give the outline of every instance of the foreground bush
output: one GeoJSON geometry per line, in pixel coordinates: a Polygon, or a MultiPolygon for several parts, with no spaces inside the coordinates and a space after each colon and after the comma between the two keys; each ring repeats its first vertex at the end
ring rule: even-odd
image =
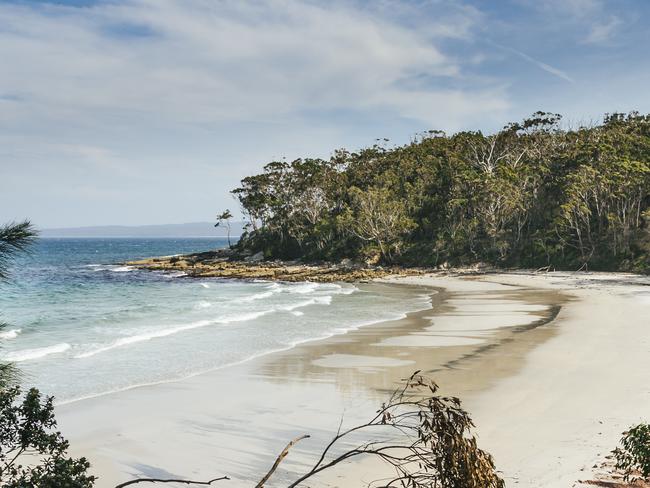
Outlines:
{"type": "MultiPolygon", "coordinates": [[[[74,459],[67,456],[68,443],[56,429],[52,398],[42,399],[38,390],[32,388],[23,396],[20,387],[16,386],[19,374],[13,364],[0,362],[0,485],[4,488],[87,488],[92,486],[95,478],[86,474],[89,464],[84,458],[74,459]]],[[[37,235],[29,221],[0,225],[0,283],[9,277],[9,266],[16,255],[27,251],[37,235]]],[[[0,328],[7,325],[0,322],[0,328]]]]}
{"type": "Polygon", "coordinates": [[[640,424],[629,429],[623,436],[621,440],[621,447],[616,449],[614,453],[616,461],[616,468],[623,472],[625,481],[634,481],[640,478],[650,481],[650,424],[640,424]]]}
{"type": "Polygon", "coordinates": [[[38,390],[30,389],[23,398],[19,387],[11,387],[0,390],[0,481],[3,488],[91,488],[96,478],[87,474],[89,463],[85,458],[74,459],[67,456],[68,443],[56,429],[56,422],[53,410],[53,399],[50,397],[43,400],[38,390]]]}

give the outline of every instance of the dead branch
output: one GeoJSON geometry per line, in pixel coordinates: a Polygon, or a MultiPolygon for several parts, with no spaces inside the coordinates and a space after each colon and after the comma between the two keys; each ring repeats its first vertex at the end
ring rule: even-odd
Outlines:
{"type": "Polygon", "coordinates": [[[290,441],[276,459],[272,467],[262,479],[256,486],[256,488],[263,488],[264,484],[272,475],[276,470],[285,457],[288,455],[290,448],[294,446],[298,442],[302,440],[311,437],[308,435],[302,435],[290,441]]]}
{"type": "Polygon", "coordinates": [[[632,488],[637,487],[641,488],[649,485],[644,485],[624,483],[614,481],[594,480],[586,480],[582,481],[577,482],[585,485],[591,485],[606,488],[632,488]]]}
{"type": "Polygon", "coordinates": [[[368,422],[341,431],[340,427],[333,439],[326,445],[315,465],[307,472],[291,483],[287,488],[296,488],[312,477],[341,463],[360,456],[376,457],[396,470],[396,477],[383,486],[387,488],[397,486],[415,488],[433,488],[443,486],[462,486],[466,488],[503,488],[503,482],[497,473],[491,456],[477,447],[476,439],[469,432],[474,425],[468,414],[461,407],[460,400],[454,397],[442,397],[437,394],[438,386],[416,372],[404,382],[403,386],[395,390],[388,402],[384,404],[368,422]],[[351,449],[347,448],[341,453],[332,455],[331,451],[351,434],[373,429],[380,436],[379,440],[367,441],[351,449]]]}
{"type": "Polygon", "coordinates": [[[151,483],[177,483],[189,485],[210,485],[216,481],[227,480],[231,479],[227,476],[221,477],[206,481],[187,480],[181,479],[165,479],[145,478],[141,478],[128,481],[118,485],[114,488],[122,488],[131,485],[148,482],[151,483]]]}
{"type": "MultiPolygon", "coordinates": [[[[491,456],[477,447],[476,439],[471,433],[474,424],[458,398],[441,396],[435,383],[421,375],[418,370],[402,384],[368,421],[344,430],[340,424],[334,436],[321,452],[315,464],[307,471],[288,484],[287,488],[296,488],[323,471],[336,467],[340,463],[362,456],[375,457],[395,470],[395,476],[381,487],[437,488],[444,486],[470,488],[504,488],[504,482],[499,476],[491,456]],[[369,438],[354,447],[349,447],[350,436],[367,431],[369,438]]],[[[304,435],[294,439],[282,450],[265,476],[257,483],[256,488],[263,488],[296,443],[311,436],[304,435]]],[[[141,482],[209,485],[216,481],[229,478],[224,477],[204,482],[185,480],[139,479],[124,483],[114,488],[121,488],[141,482]]]]}

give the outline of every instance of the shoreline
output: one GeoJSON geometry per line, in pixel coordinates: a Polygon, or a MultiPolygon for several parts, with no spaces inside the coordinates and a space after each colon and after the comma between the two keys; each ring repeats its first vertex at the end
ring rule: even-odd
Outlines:
{"type": "MultiPolygon", "coordinates": [[[[598,296],[609,294],[614,302],[621,301],[620,285],[626,294],[630,285],[597,282],[600,292],[567,276],[500,274],[454,277],[434,275],[387,278],[379,281],[436,290],[431,309],[410,313],[406,318],[362,327],[357,330],[300,345],[235,366],[162,385],[144,387],[60,406],[60,423],[78,455],[88,455],[102,477],[97,486],[107,486],[139,474],[170,473],[199,479],[227,473],[235,478],[227,486],[249,486],[293,435],[311,432],[314,439],[295,449],[281,468],[298,472],[313,452],[335,430],[342,412],[346,412],[346,421],[374,410],[399,379],[420,368],[432,373],[444,392],[459,396],[478,425],[479,445],[494,454],[497,466],[504,471],[508,487],[517,478],[519,486],[565,486],[556,484],[538,484],[527,478],[527,471],[556,471],[554,452],[535,452],[543,459],[529,466],[520,457],[534,448],[520,445],[507,435],[501,409],[510,402],[526,405],[516,392],[534,389],[526,380],[532,359],[562,340],[577,318],[574,311],[588,310],[598,296]],[[500,320],[510,321],[507,327],[468,331],[467,327],[476,327],[476,320],[483,320],[486,327],[500,320]],[[535,317],[524,324],[513,323],[525,316],[535,317]],[[427,330],[442,324],[449,330],[427,330]],[[262,397],[266,403],[261,410],[256,406],[262,397]],[[214,470],[215,458],[223,469],[214,470]],[[174,457],[169,451],[188,453],[174,457]]],[[[321,480],[323,486],[341,486],[341,476],[354,487],[379,468],[362,462],[349,465],[321,480]]],[[[566,455],[561,481],[585,478],[585,460],[594,458],[590,449],[574,446],[574,456],[566,455]]],[[[524,430],[534,417],[526,408],[506,416],[524,430]]],[[[623,424],[619,419],[609,434],[610,447],[603,454],[615,447],[623,424]]],[[[580,351],[581,343],[563,345],[580,351]]],[[[566,416],[582,416],[582,411],[568,412],[566,416]]]]}
{"type": "MultiPolygon", "coordinates": [[[[68,399],[60,402],[55,402],[55,406],[63,406],[116,394],[137,389],[185,381],[197,376],[208,375],[214,372],[245,365],[246,363],[263,360],[265,357],[289,352],[294,349],[305,346],[311,343],[327,342],[333,338],[355,332],[362,328],[378,326],[383,323],[401,322],[406,319],[417,317],[421,314],[430,311],[430,307],[416,310],[402,312],[402,317],[377,320],[352,326],[342,331],[327,333],[330,335],[299,340],[284,347],[258,353],[240,360],[191,373],[185,376],[132,385],[124,388],[93,394],[77,398],[68,399]]],[[[416,289],[424,294],[428,290],[435,292],[427,296],[432,302],[436,300],[438,291],[430,287],[424,287],[417,285],[399,284],[400,288],[409,288],[416,289]]]]}
{"type": "Polygon", "coordinates": [[[261,254],[251,255],[227,248],[188,254],[179,254],[167,256],[156,256],[142,259],[127,261],[121,264],[142,270],[172,272],[181,272],[192,278],[222,278],[248,280],[262,280],[296,282],[309,281],[325,283],[334,282],[368,282],[394,277],[417,276],[458,276],[513,275],[521,274],[528,275],[608,275],[650,277],[650,274],[638,274],[620,271],[584,271],[536,269],[500,268],[481,263],[462,267],[407,267],[399,265],[382,266],[355,262],[349,259],[344,259],[339,263],[272,260],[267,261],[261,254]]]}
{"type": "MultiPolygon", "coordinates": [[[[304,388],[298,387],[301,392],[310,391],[320,394],[323,384],[331,389],[331,404],[337,405],[334,416],[328,419],[337,423],[338,415],[346,408],[338,394],[338,383],[323,377],[313,384],[302,373],[297,376],[276,369],[288,367],[288,357],[299,358],[312,347],[330,346],[351,335],[363,334],[366,329],[395,325],[401,327],[407,322],[428,322],[421,316],[431,310],[427,308],[407,313],[405,317],[378,321],[327,337],[310,340],[285,349],[264,354],[229,366],[195,374],[188,377],[144,385],[60,404],[57,408],[60,428],[72,442],[71,452],[78,456],[88,456],[100,477],[97,486],[108,487],[149,472],[161,477],[168,469],[162,467],[139,469],[145,464],[137,464],[137,471],[132,464],[139,460],[131,455],[158,436],[158,423],[149,423],[143,436],[133,435],[129,446],[115,448],[107,445],[120,444],[123,437],[131,430],[138,430],[138,425],[131,423],[132,419],[147,420],[149,410],[157,410],[160,404],[174,403],[173,411],[157,418],[162,423],[170,421],[175,424],[178,418],[169,419],[169,413],[190,419],[190,414],[182,414],[182,406],[187,404],[176,392],[200,394],[209,390],[207,402],[200,405],[201,416],[205,416],[215,398],[220,397],[219,390],[233,390],[238,393],[227,398],[237,405],[225,408],[231,415],[226,415],[228,424],[238,424],[253,405],[250,392],[259,389],[265,390],[270,401],[274,395],[280,396],[281,410],[290,411],[289,396],[278,392],[277,388],[280,383],[284,384],[283,390],[293,390],[297,381],[304,384],[304,388]],[[114,428],[108,427],[98,419],[126,420],[114,428]],[[151,398],[159,396],[165,400],[155,401],[151,398]],[[241,404],[237,402],[240,396],[244,397],[241,404]],[[126,457],[120,456],[125,452],[130,453],[126,457]]],[[[288,440],[287,434],[276,439],[268,449],[263,462],[248,461],[257,468],[252,470],[250,481],[258,481],[255,477],[262,474],[288,440]]],[[[245,475],[235,471],[242,460],[227,453],[222,460],[233,463],[234,468],[227,474],[235,476],[228,486],[245,486],[245,475]]],[[[378,283],[377,286],[411,290],[415,293],[427,293],[435,301],[437,292],[429,287],[404,284],[397,285],[378,283]]],[[[209,478],[211,461],[205,460],[191,470],[178,468],[173,477],[194,477],[194,469],[205,469],[209,478]]],[[[167,459],[171,466],[174,460],[166,458],[177,440],[170,438],[166,447],[152,458],[152,462],[167,459]]],[[[260,448],[258,440],[249,446],[247,457],[256,458],[260,448]]],[[[187,450],[195,455],[200,441],[188,443],[187,450]]],[[[253,435],[249,432],[242,432],[244,443],[253,442],[253,435]]],[[[366,404],[362,412],[374,411],[376,405],[374,401],[366,404]]],[[[328,433],[333,423],[323,422],[320,430],[328,433]]],[[[311,422],[299,424],[300,429],[318,428],[311,422]]],[[[272,422],[280,421],[284,414],[278,414],[272,422]]],[[[376,364],[371,367],[391,367],[389,364],[376,364]]],[[[185,433],[183,428],[176,432],[180,438],[185,433]]],[[[219,451],[225,444],[213,446],[219,451]]],[[[300,394],[303,399],[314,395],[300,394]]],[[[363,401],[369,400],[364,394],[363,401]]]]}

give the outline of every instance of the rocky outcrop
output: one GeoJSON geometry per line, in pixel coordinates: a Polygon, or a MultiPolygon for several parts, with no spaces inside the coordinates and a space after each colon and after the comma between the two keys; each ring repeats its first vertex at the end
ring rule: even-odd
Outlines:
{"type": "Polygon", "coordinates": [[[295,262],[275,261],[263,261],[261,255],[245,256],[229,250],[218,250],[186,255],[150,258],[126,263],[128,265],[143,269],[162,271],[181,271],[192,277],[212,277],[246,279],[259,279],[296,282],[300,281],[333,282],[337,281],[352,282],[368,281],[374,279],[396,274],[405,275],[425,273],[424,269],[369,266],[357,264],[347,259],[338,264],[332,263],[324,263],[310,264],[295,262]]]}

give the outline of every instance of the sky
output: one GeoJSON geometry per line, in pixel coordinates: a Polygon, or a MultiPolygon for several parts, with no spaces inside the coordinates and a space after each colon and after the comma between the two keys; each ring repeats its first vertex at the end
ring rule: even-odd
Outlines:
{"type": "Polygon", "coordinates": [[[42,228],[116,224],[127,225],[176,223],[212,220],[217,212],[229,207],[237,215],[237,203],[229,193],[242,177],[259,172],[268,161],[301,157],[328,157],[336,148],[360,149],[383,137],[398,145],[429,129],[495,131],[538,110],[562,113],[569,125],[599,120],[603,113],[635,110],[650,114],[650,28],[650,2],[643,0],[408,0],[341,1],[337,0],[136,0],[0,1],[0,223],[27,218],[42,228]]]}

